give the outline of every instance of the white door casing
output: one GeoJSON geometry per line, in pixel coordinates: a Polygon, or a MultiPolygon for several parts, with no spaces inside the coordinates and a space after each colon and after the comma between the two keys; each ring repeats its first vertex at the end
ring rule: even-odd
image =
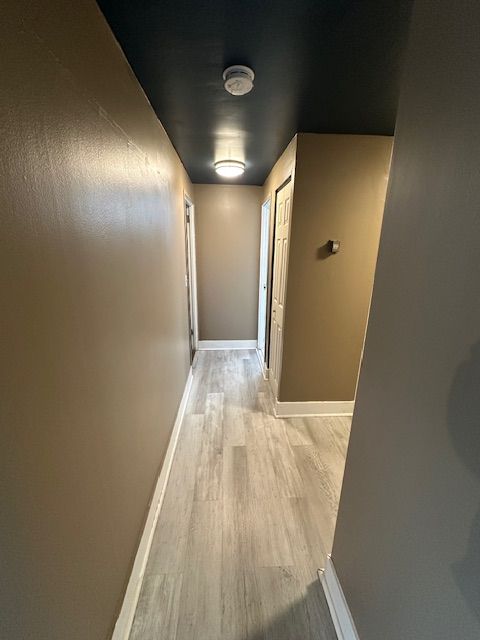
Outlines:
{"type": "Polygon", "coordinates": [[[275,232],[274,259],[272,293],[271,327],[270,342],[270,381],[275,398],[278,398],[278,394],[281,372],[285,307],[285,300],[287,280],[287,267],[291,210],[291,180],[278,191],[276,201],[275,232]]]}
{"type": "Polygon", "coordinates": [[[257,345],[263,364],[265,361],[266,325],[267,297],[268,260],[269,233],[271,200],[269,199],[262,205],[261,214],[261,227],[260,250],[259,283],[258,323],[257,345]]]}
{"type": "Polygon", "coordinates": [[[185,212],[185,249],[186,263],[185,282],[187,289],[187,299],[188,307],[190,359],[192,364],[194,355],[198,347],[198,320],[197,297],[196,258],[194,205],[186,194],[184,198],[185,212]]]}

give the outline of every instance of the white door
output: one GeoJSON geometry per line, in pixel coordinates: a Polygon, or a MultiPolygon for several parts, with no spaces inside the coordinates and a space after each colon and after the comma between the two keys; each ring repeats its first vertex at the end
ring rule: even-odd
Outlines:
{"type": "Polygon", "coordinates": [[[270,381],[275,397],[278,397],[278,391],[280,380],[282,356],[285,301],[287,273],[287,265],[291,208],[291,181],[277,192],[276,206],[275,225],[274,260],[272,294],[271,330],[270,337],[270,381]]]}
{"type": "Polygon", "coordinates": [[[270,216],[270,198],[262,205],[261,218],[260,262],[259,275],[259,293],[258,316],[258,324],[257,347],[261,356],[262,362],[265,362],[266,325],[267,293],[268,263],[269,230],[270,216]]]}

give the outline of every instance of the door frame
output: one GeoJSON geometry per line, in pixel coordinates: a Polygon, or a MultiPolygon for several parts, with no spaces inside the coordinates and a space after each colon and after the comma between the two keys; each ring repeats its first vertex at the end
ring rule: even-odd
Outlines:
{"type": "Polygon", "coordinates": [[[190,355],[190,360],[192,365],[195,354],[198,349],[198,311],[196,255],[195,232],[195,208],[192,200],[187,193],[184,193],[184,217],[185,239],[185,284],[187,291],[188,323],[190,355]]]}
{"type": "Polygon", "coordinates": [[[268,356],[268,352],[267,347],[268,343],[267,336],[268,316],[269,270],[269,251],[270,231],[271,209],[271,197],[268,197],[263,203],[261,209],[260,257],[259,262],[259,283],[258,306],[257,346],[261,359],[262,367],[265,374],[266,371],[266,364],[268,356]],[[263,352],[260,348],[260,340],[262,325],[264,334],[263,341],[263,352]]]}
{"type": "MultiPolygon", "coordinates": [[[[272,356],[271,351],[272,347],[271,334],[272,325],[273,305],[274,269],[275,261],[275,252],[277,228],[277,219],[278,193],[290,183],[291,185],[291,196],[292,200],[288,228],[288,240],[286,250],[286,274],[284,294],[284,306],[286,307],[290,247],[291,231],[291,225],[293,210],[293,197],[294,171],[275,189],[275,202],[273,212],[273,226],[270,281],[270,295],[268,311],[268,331],[269,331],[267,364],[268,378],[273,395],[277,399],[279,389],[275,385],[274,375],[270,375],[271,371],[272,356]]],[[[281,360],[278,385],[280,384],[283,355],[283,336],[282,334],[281,356],[281,360]]]]}

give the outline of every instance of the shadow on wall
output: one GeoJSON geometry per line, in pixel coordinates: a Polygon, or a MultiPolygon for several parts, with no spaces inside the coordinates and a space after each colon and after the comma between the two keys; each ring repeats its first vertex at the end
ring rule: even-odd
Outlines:
{"type": "Polygon", "coordinates": [[[316,251],[316,258],[319,260],[324,260],[334,255],[331,251],[331,245],[330,241],[327,241],[324,245],[320,246],[316,251]]]}
{"type": "MultiPolygon", "coordinates": [[[[471,473],[480,480],[480,341],[472,346],[469,359],[461,364],[456,372],[450,393],[448,405],[448,424],[451,437],[456,451],[471,473]]],[[[453,564],[452,571],[457,584],[465,600],[480,621],[480,509],[472,523],[466,554],[463,559],[453,564]]]]}

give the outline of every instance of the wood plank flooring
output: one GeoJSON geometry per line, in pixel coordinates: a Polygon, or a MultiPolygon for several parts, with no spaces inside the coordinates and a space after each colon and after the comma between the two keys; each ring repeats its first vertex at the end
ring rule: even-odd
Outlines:
{"type": "Polygon", "coordinates": [[[316,573],[331,549],[350,426],[350,418],[274,419],[271,395],[261,375],[255,351],[204,351],[197,354],[194,370],[194,381],[165,496],[155,533],[131,633],[130,640],[335,640],[336,636],[316,573]]]}

